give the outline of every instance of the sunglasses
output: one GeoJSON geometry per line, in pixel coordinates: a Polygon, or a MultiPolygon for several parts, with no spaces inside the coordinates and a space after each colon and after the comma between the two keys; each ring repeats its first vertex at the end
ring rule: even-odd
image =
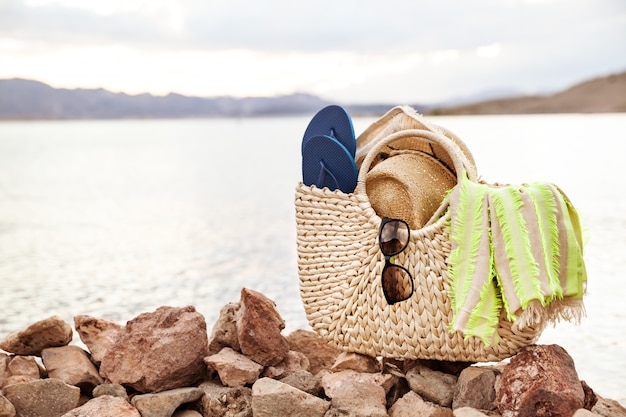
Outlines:
{"type": "Polygon", "coordinates": [[[382,286],[384,295],[387,301],[391,305],[403,301],[411,297],[414,290],[414,284],[412,276],[408,270],[402,266],[392,263],[393,257],[405,250],[409,243],[410,229],[407,223],[402,220],[388,218],[384,217],[381,222],[378,238],[381,252],[383,253],[385,260],[385,265],[382,272],[382,286]]]}

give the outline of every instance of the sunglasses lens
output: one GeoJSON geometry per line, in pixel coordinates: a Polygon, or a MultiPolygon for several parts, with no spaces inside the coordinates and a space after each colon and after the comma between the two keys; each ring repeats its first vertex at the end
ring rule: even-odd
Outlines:
{"type": "Polygon", "coordinates": [[[379,235],[379,240],[381,249],[384,255],[392,256],[401,252],[408,246],[410,230],[406,222],[399,220],[391,220],[384,223],[381,228],[379,235]]]}
{"type": "Polygon", "coordinates": [[[413,281],[408,271],[404,268],[400,266],[388,263],[383,270],[382,279],[383,292],[388,302],[391,304],[408,299],[413,294],[413,281]]]}

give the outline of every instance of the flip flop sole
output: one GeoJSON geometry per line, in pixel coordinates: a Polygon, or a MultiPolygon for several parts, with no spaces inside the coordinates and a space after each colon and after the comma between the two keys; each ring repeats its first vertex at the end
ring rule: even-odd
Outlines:
{"type": "Polygon", "coordinates": [[[302,152],[306,142],[313,137],[323,135],[332,137],[338,140],[348,151],[354,157],[356,150],[356,142],[353,124],[351,119],[346,110],[339,106],[335,105],[331,105],[319,110],[311,120],[305,131],[302,143],[302,152]]]}
{"type": "Polygon", "coordinates": [[[303,162],[302,167],[303,183],[307,185],[315,185],[320,188],[327,187],[332,190],[338,189],[346,193],[352,193],[356,187],[358,173],[354,158],[341,142],[332,137],[323,135],[310,137],[303,146],[303,162]]]}

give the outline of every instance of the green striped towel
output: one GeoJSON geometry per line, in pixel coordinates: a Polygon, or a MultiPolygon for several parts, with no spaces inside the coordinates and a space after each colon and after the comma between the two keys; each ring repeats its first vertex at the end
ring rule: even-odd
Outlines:
{"type": "Polygon", "coordinates": [[[503,308],[509,321],[518,321],[519,326],[531,325],[544,321],[580,319],[585,312],[582,302],[587,278],[583,257],[582,233],[576,210],[559,188],[549,183],[499,186],[473,182],[462,175],[462,179],[450,194],[451,219],[449,225],[452,248],[449,260],[449,273],[450,297],[454,314],[450,330],[462,331],[465,337],[478,336],[489,346],[498,342],[497,326],[503,308]]]}

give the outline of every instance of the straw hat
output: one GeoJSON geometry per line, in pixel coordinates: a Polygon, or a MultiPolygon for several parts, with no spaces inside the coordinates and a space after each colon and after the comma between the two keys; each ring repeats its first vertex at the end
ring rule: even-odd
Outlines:
{"type": "Polygon", "coordinates": [[[447,191],[453,188],[457,182],[455,174],[439,160],[426,153],[416,151],[406,150],[391,155],[377,164],[366,175],[366,191],[371,205],[379,216],[405,220],[413,230],[419,229],[426,225],[442,203],[447,191]]]}

